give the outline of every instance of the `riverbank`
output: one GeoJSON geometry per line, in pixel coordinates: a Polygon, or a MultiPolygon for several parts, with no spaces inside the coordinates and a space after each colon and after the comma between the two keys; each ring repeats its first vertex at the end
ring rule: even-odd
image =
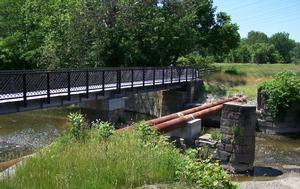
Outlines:
{"type": "Polygon", "coordinates": [[[225,96],[237,94],[242,94],[246,96],[251,100],[256,100],[257,95],[256,93],[258,85],[263,82],[272,79],[272,76],[280,72],[285,71],[292,71],[300,75],[300,65],[290,64],[231,64],[228,63],[224,64],[215,64],[213,65],[221,69],[223,71],[205,77],[205,87],[207,92],[220,97],[225,96]]]}
{"type": "Polygon", "coordinates": [[[143,123],[137,124],[136,129],[125,130],[118,132],[110,132],[108,123],[101,123],[94,125],[93,129],[86,132],[83,130],[73,130],[80,128],[78,124],[82,124],[81,118],[75,116],[73,120],[72,128],[70,133],[61,137],[50,146],[36,153],[34,157],[26,159],[21,166],[18,166],[13,177],[0,181],[0,188],[29,189],[41,188],[45,189],[60,188],[66,189],[71,188],[101,188],[105,189],[116,188],[133,188],[156,184],[168,184],[181,186],[182,184],[186,188],[206,188],[211,185],[214,188],[235,188],[230,181],[229,176],[217,164],[209,159],[198,161],[194,152],[190,151],[184,154],[172,144],[167,142],[165,138],[158,134],[143,123]]]}

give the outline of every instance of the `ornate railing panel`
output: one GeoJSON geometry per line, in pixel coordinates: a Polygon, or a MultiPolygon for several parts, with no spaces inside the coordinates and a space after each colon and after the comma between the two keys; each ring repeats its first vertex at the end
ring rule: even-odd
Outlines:
{"type": "Polygon", "coordinates": [[[144,67],[140,68],[107,68],[87,70],[71,70],[49,71],[0,71],[0,103],[4,103],[12,101],[23,101],[25,105],[28,100],[35,99],[46,99],[49,104],[51,97],[58,96],[65,96],[69,99],[72,94],[84,94],[88,95],[93,92],[103,92],[109,90],[120,90],[126,88],[133,88],[168,84],[184,82],[190,81],[200,77],[212,71],[208,69],[198,70],[191,67],[144,67]]]}

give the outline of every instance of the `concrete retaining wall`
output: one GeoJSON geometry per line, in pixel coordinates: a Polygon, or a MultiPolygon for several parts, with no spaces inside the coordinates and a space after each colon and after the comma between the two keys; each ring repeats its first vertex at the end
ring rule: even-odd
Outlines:
{"type": "Polygon", "coordinates": [[[257,117],[257,121],[259,129],[265,133],[270,134],[289,134],[300,133],[300,106],[299,104],[295,104],[291,109],[287,110],[286,116],[283,118],[279,120],[274,119],[269,111],[265,101],[266,101],[261,91],[258,91],[257,96],[257,106],[258,112],[257,117]]]}

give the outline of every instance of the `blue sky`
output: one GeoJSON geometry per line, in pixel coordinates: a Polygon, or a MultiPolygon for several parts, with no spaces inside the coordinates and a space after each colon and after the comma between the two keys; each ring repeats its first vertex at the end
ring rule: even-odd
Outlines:
{"type": "Polygon", "coordinates": [[[265,33],[269,36],[277,32],[286,32],[290,33],[290,38],[300,42],[300,0],[235,0],[214,0],[214,5],[217,6],[217,12],[224,11],[228,13],[231,17],[233,22],[237,23],[239,26],[239,31],[242,37],[246,37],[248,32],[252,30],[257,31],[261,31],[265,33]]]}

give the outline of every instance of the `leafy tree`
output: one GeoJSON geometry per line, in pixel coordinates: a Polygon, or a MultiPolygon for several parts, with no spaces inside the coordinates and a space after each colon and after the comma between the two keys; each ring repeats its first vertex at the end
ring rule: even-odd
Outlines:
{"type": "Polygon", "coordinates": [[[0,53],[0,69],[63,68],[61,67],[72,68],[110,66],[165,66],[176,62],[179,57],[198,50],[201,56],[211,56],[222,57],[238,44],[239,38],[237,25],[231,23],[230,17],[224,13],[216,13],[211,0],[148,0],[144,1],[136,0],[66,0],[62,1],[52,0],[45,1],[41,0],[1,0],[0,5],[0,53]]]}
{"type": "Polygon", "coordinates": [[[253,60],[251,60],[255,63],[275,63],[280,62],[280,56],[278,52],[275,48],[274,45],[266,43],[258,43],[253,46],[253,60]]]}
{"type": "Polygon", "coordinates": [[[292,51],[295,46],[295,41],[290,39],[288,33],[281,33],[281,32],[273,35],[270,39],[271,43],[273,44],[280,54],[282,56],[284,64],[285,63],[290,63],[291,61],[291,57],[290,52],[292,51]]]}
{"type": "Polygon", "coordinates": [[[296,47],[292,50],[291,55],[294,62],[299,61],[300,59],[300,43],[296,43],[295,46],[296,47]]]}
{"type": "Polygon", "coordinates": [[[248,34],[247,38],[246,39],[246,43],[252,45],[259,43],[268,43],[268,39],[269,40],[267,35],[265,33],[257,31],[250,31],[248,34]]]}
{"type": "Polygon", "coordinates": [[[231,62],[246,63],[247,63],[251,62],[252,52],[252,48],[247,44],[243,42],[242,42],[238,48],[230,52],[229,56],[227,61],[231,62]]]}

